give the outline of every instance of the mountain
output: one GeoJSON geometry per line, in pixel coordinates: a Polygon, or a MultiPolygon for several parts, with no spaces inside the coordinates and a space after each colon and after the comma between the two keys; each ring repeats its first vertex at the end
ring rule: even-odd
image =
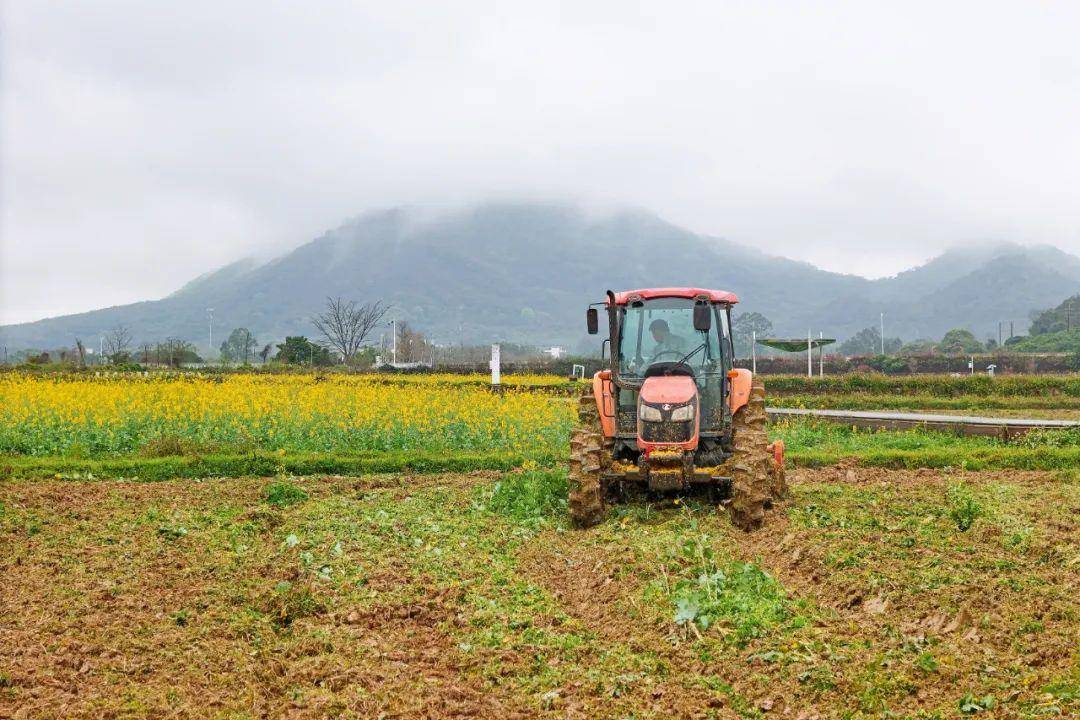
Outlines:
{"type": "Polygon", "coordinates": [[[154,341],[170,336],[186,338],[205,349],[208,332],[207,308],[214,308],[214,337],[223,339],[232,328],[246,325],[262,341],[279,341],[288,334],[314,335],[309,319],[331,294],[364,301],[382,299],[394,307],[393,313],[441,342],[481,343],[500,340],[536,344],[559,343],[583,349],[597,344],[583,333],[586,304],[603,299],[604,289],[690,284],[734,290],[743,300],[738,311],[757,310],[771,319],[778,334],[800,336],[810,328],[842,339],[877,323],[883,311],[888,336],[940,338],[951,327],[967,327],[981,338],[996,336],[998,320],[1014,321],[1018,334],[1026,329],[1030,312],[1054,306],[1080,289],[1080,259],[1050,246],[1028,247],[1005,243],[955,249],[919,267],[879,281],[825,271],[808,264],[774,256],[722,239],[695,234],[642,211],[623,211],[596,217],[568,204],[501,203],[435,216],[406,207],[364,214],[270,262],[240,261],[196,278],[165,298],[0,328],[0,341],[12,349],[68,346],[79,336],[89,342],[120,322],[130,327],[137,341],[154,341]]]}

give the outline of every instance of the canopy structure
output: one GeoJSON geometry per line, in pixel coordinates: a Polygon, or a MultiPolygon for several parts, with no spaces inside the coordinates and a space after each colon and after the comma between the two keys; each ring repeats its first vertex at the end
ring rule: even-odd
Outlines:
{"type": "MultiPolygon", "coordinates": [[[[800,352],[805,351],[807,355],[807,370],[809,378],[813,376],[813,349],[817,347],[819,358],[819,376],[824,374],[824,360],[823,347],[837,341],[833,338],[826,338],[822,337],[814,338],[808,334],[807,338],[790,339],[786,338],[773,338],[755,339],[756,342],[772,348],[790,352],[800,352]]],[[[756,355],[753,362],[756,370],[756,355]]]]}
{"type": "Polygon", "coordinates": [[[808,344],[814,348],[819,348],[836,342],[835,338],[807,338],[795,339],[765,338],[756,340],[758,343],[776,349],[792,352],[800,352],[808,349],[808,344]]]}

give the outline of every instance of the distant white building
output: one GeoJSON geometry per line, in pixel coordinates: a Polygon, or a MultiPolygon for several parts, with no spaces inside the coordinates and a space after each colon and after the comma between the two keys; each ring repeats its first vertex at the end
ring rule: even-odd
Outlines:
{"type": "Polygon", "coordinates": [[[565,352],[564,348],[557,346],[553,346],[542,351],[543,354],[547,355],[553,359],[558,360],[563,356],[565,352]]]}

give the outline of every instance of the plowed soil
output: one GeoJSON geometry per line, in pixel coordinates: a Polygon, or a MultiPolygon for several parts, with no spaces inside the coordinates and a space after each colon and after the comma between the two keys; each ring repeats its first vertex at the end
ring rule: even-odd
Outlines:
{"type": "Polygon", "coordinates": [[[523,514],[491,509],[489,498],[516,486],[522,474],[137,482],[9,481],[0,483],[0,717],[354,717],[358,718],[707,717],[859,718],[1079,716],[1080,705],[1080,496],[1075,475],[1037,472],[953,473],[836,467],[788,473],[794,496],[769,514],[765,528],[750,534],[732,529],[724,513],[691,500],[615,508],[599,527],[571,531],[562,508],[523,514]],[[735,599],[708,624],[676,621],[676,599],[700,574],[688,546],[709,551],[720,568],[758,567],[783,590],[783,612],[744,631],[744,617],[758,612],[753,594],[735,599]],[[301,488],[307,497],[274,501],[273,482],[301,488]]]}

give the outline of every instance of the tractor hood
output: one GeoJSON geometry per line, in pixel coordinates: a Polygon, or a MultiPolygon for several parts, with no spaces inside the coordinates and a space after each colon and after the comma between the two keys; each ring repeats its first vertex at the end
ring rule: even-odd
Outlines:
{"type": "Polygon", "coordinates": [[[682,375],[678,376],[654,376],[646,378],[640,390],[640,401],[653,405],[680,405],[690,402],[696,395],[697,389],[694,379],[688,376],[682,375]]]}

